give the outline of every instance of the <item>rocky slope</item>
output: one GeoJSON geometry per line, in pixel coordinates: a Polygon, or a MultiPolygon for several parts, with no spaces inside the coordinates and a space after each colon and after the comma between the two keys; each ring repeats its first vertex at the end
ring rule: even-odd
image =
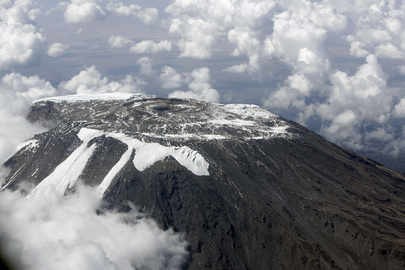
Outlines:
{"type": "Polygon", "coordinates": [[[340,148],[293,122],[287,121],[254,105],[231,105],[213,104],[191,100],[164,99],[122,95],[97,98],[84,96],[62,97],[38,101],[32,105],[29,120],[46,125],[51,129],[22,144],[18,152],[5,163],[11,171],[2,189],[15,189],[22,183],[31,182],[35,188],[27,196],[40,196],[45,192],[58,192],[63,194],[74,188],[79,181],[96,188],[109,207],[127,211],[129,201],[152,216],[162,227],[185,233],[191,252],[184,269],[405,269],[405,178],[373,161],[340,148]]]}

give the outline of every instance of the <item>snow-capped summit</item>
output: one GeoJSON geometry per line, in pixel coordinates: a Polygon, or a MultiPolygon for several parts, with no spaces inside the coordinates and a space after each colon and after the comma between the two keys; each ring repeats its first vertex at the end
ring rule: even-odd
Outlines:
{"type": "Polygon", "coordinates": [[[122,132],[131,136],[164,139],[174,141],[183,140],[196,140],[229,139],[233,138],[244,139],[265,139],[273,137],[292,137],[292,133],[288,131],[290,127],[288,123],[272,113],[256,105],[232,104],[214,104],[195,100],[163,99],[138,95],[116,94],[112,96],[103,95],[94,97],[69,96],[44,99],[34,102],[30,118],[37,119],[42,111],[53,112],[45,117],[56,122],[63,121],[80,122],[84,127],[113,132],[122,132]]]}

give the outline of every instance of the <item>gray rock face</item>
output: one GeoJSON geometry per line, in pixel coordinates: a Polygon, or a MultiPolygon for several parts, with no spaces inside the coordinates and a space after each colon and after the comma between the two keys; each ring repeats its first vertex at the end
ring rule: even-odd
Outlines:
{"type": "Polygon", "coordinates": [[[87,100],[51,99],[35,103],[28,117],[32,121],[40,121],[51,127],[50,131],[37,135],[4,164],[11,170],[4,188],[16,189],[23,182],[31,182],[40,192],[46,185],[58,185],[62,192],[74,187],[78,180],[99,189],[108,206],[126,212],[130,201],[154,218],[162,227],[185,233],[191,252],[184,269],[405,269],[405,178],[399,174],[383,167],[377,163],[340,148],[295,123],[284,120],[253,105],[230,105],[212,104],[190,100],[162,99],[135,96],[127,100],[87,100]],[[51,177],[63,171],[61,164],[73,159],[73,154],[85,163],[77,178],[71,175],[62,185],[51,177]]]}

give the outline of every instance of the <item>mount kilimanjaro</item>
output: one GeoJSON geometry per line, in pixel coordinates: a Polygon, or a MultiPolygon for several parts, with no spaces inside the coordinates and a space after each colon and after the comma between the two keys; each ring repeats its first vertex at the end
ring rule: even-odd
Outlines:
{"type": "Polygon", "coordinates": [[[14,190],[24,183],[30,183],[34,187],[26,196],[41,196],[48,192],[56,192],[62,195],[73,191],[79,182],[95,188],[107,207],[121,211],[129,211],[129,204],[135,205],[158,222],[161,228],[183,233],[189,245],[189,255],[183,269],[233,269],[237,270],[292,269],[405,269],[405,178],[376,162],[341,148],[296,123],[281,118],[255,105],[227,104],[214,104],[194,100],[166,99],[124,94],[116,95],[105,94],[97,96],[69,96],[44,99],[33,103],[27,119],[48,127],[48,131],[35,136],[21,145],[18,151],[3,164],[10,170],[2,189],[14,190]]]}

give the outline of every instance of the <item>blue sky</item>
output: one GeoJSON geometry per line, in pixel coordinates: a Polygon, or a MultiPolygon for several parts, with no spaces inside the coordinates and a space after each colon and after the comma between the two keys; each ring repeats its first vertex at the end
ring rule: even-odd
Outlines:
{"type": "MultiPolygon", "coordinates": [[[[405,153],[405,130],[403,126],[405,115],[405,33],[402,29],[405,22],[405,3],[401,0],[364,0],[360,1],[336,0],[215,0],[200,1],[192,0],[149,1],[93,0],[51,1],[46,0],[0,0],[0,74],[1,116],[9,119],[23,115],[32,100],[51,95],[121,91],[141,92],[166,97],[188,97],[223,103],[256,103],[283,116],[301,123],[339,144],[382,160],[398,161],[405,153]]],[[[11,134],[0,134],[6,139],[11,134]]]]}

